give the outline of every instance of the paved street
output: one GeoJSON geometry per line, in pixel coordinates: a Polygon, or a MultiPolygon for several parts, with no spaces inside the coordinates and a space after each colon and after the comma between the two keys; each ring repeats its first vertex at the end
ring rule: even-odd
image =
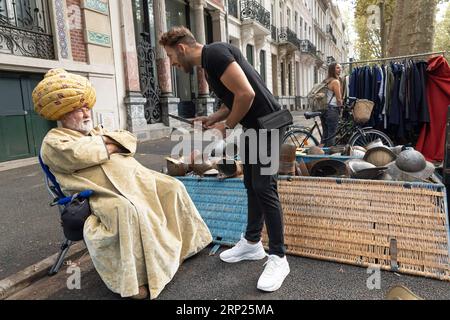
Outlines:
{"type": "MultiPolygon", "coordinates": [[[[342,299],[382,299],[389,288],[396,284],[404,284],[425,299],[450,299],[450,283],[441,281],[382,272],[380,290],[368,290],[366,281],[370,275],[365,268],[297,257],[289,256],[291,272],[284,286],[277,292],[270,294],[259,292],[256,288],[257,279],[263,268],[263,261],[226,264],[220,261],[218,253],[210,257],[208,248],[183,263],[173,280],[160,295],[159,299],[342,299]]],[[[0,197],[3,201],[0,210],[0,280],[57,252],[62,238],[62,231],[59,225],[56,208],[49,208],[49,196],[44,186],[42,172],[37,164],[11,170],[0,172],[0,197]]],[[[67,274],[63,268],[59,274],[51,278],[45,278],[11,298],[18,299],[121,299],[107,289],[93,267],[88,254],[77,260],[82,270],[81,290],[69,290],[66,286],[67,274]]],[[[164,157],[170,154],[172,147],[175,143],[166,138],[161,140],[143,143],[139,145],[136,157],[142,164],[159,172],[165,164],[164,157]]],[[[308,125],[312,122],[303,121],[301,112],[295,114],[295,123],[308,125]]]]}

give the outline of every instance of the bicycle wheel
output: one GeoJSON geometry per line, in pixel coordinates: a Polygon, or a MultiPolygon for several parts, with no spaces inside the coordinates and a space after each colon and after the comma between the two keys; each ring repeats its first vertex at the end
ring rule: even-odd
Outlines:
{"type": "Polygon", "coordinates": [[[319,144],[319,143],[315,137],[308,131],[304,129],[295,129],[288,131],[285,135],[283,139],[283,143],[295,145],[297,148],[301,148],[320,145],[319,144]]]}
{"type": "Polygon", "coordinates": [[[358,133],[357,133],[350,139],[349,144],[351,146],[360,146],[364,147],[366,146],[377,139],[381,139],[384,145],[388,146],[389,147],[394,147],[394,145],[391,139],[384,133],[378,130],[374,129],[365,129],[367,130],[362,130],[364,134],[358,133]]]}

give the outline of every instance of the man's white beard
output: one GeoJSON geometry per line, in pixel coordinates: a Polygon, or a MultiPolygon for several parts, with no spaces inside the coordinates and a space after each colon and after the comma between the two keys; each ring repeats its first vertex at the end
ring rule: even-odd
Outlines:
{"type": "Polygon", "coordinates": [[[93,124],[91,119],[87,120],[75,123],[73,122],[67,123],[67,128],[68,128],[72,130],[78,131],[86,135],[92,130],[93,130],[93,124]]]}

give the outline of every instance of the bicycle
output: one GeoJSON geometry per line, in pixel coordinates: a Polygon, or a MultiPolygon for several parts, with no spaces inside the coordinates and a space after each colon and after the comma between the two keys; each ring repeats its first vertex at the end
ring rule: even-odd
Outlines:
{"type": "MultiPolygon", "coordinates": [[[[341,145],[360,146],[364,147],[375,140],[380,139],[385,146],[393,147],[394,145],[391,139],[384,133],[371,127],[364,127],[354,122],[352,115],[352,111],[356,98],[347,98],[344,104],[343,113],[344,115],[340,121],[336,134],[326,140],[331,139],[336,137],[335,145],[341,145]]],[[[302,148],[312,146],[318,146],[319,142],[314,135],[314,131],[317,130],[322,141],[323,135],[316,118],[321,116],[323,112],[305,112],[304,116],[307,120],[314,119],[314,125],[309,128],[296,125],[289,126],[283,138],[283,143],[293,144],[298,148],[302,148]]]]}

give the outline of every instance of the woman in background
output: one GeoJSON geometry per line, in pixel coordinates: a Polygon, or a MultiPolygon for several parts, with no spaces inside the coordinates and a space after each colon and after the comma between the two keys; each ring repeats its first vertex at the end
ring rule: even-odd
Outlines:
{"type": "Polygon", "coordinates": [[[328,110],[323,113],[321,117],[322,128],[323,130],[323,135],[321,143],[326,147],[332,146],[335,144],[336,136],[340,114],[340,111],[343,104],[340,76],[342,69],[341,65],[336,63],[331,63],[328,68],[328,77],[326,80],[328,83],[328,89],[327,98],[329,102],[328,106],[328,110]]]}

